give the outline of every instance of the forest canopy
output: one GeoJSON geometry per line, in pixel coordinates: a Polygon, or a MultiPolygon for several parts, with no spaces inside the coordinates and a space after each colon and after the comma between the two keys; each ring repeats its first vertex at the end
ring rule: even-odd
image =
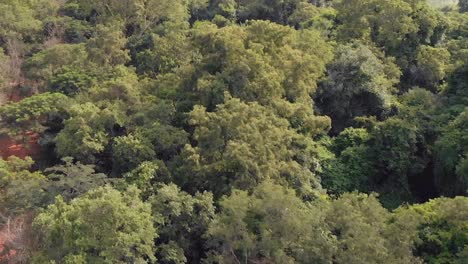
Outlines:
{"type": "Polygon", "coordinates": [[[318,263],[331,264],[393,263],[466,264],[468,255],[468,1],[384,0],[0,0],[0,263],[160,263],[164,264],[201,263],[318,263]]]}

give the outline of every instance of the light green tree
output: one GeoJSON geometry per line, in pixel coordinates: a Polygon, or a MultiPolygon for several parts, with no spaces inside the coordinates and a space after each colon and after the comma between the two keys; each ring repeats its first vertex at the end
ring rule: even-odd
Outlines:
{"type": "Polygon", "coordinates": [[[2,205],[0,208],[0,223],[6,223],[9,219],[32,210],[34,210],[44,205],[45,195],[43,188],[47,178],[40,172],[30,172],[30,169],[35,162],[28,156],[25,160],[13,156],[6,159],[0,159],[0,204],[2,205]]]}
{"type": "Polygon", "coordinates": [[[326,63],[330,61],[332,57],[331,48],[323,37],[316,30],[305,30],[297,31],[290,27],[280,25],[267,21],[250,21],[244,26],[233,25],[219,28],[211,23],[201,22],[194,26],[192,39],[194,47],[200,51],[200,57],[194,65],[194,69],[187,69],[179,75],[189,74],[182,79],[179,86],[180,91],[177,100],[181,104],[201,104],[211,111],[215,109],[216,105],[223,102],[225,92],[229,92],[232,96],[247,102],[257,101],[262,105],[271,107],[281,116],[287,118],[294,127],[313,136],[326,132],[329,127],[329,118],[315,116],[311,102],[311,95],[315,93],[317,86],[317,82],[324,72],[326,63]]]}
{"type": "Polygon", "coordinates": [[[130,134],[126,136],[115,137],[112,145],[113,161],[113,172],[119,174],[119,173],[128,172],[136,168],[141,162],[153,160],[155,156],[155,152],[150,144],[146,141],[130,134]]]}
{"type": "Polygon", "coordinates": [[[433,91],[437,91],[438,87],[444,79],[448,70],[450,57],[450,53],[446,49],[442,48],[435,48],[428,46],[421,46],[417,56],[418,64],[418,73],[419,74],[415,75],[416,83],[422,87],[426,87],[433,91]]]}
{"type": "Polygon", "coordinates": [[[38,259],[54,261],[61,263],[145,263],[155,261],[154,252],[154,239],[158,236],[151,220],[151,206],[139,200],[139,190],[133,187],[122,193],[110,187],[100,187],[68,203],[64,202],[62,197],[58,196],[55,203],[51,205],[34,219],[34,227],[41,236],[42,243],[36,257],[38,259]]]}
{"type": "Polygon", "coordinates": [[[123,34],[120,24],[113,24],[112,26],[108,26],[98,25],[96,28],[96,36],[88,41],[86,45],[86,49],[89,55],[89,59],[94,62],[98,65],[103,66],[111,66],[121,65],[127,63],[130,59],[130,57],[127,50],[125,49],[126,39],[123,34]]]}
{"type": "Polygon", "coordinates": [[[329,263],[335,250],[335,239],[323,223],[324,219],[323,208],[310,206],[306,204],[296,196],[293,190],[274,184],[270,181],[266,181],[255,188],[252,194],[239,190],[233,190],[231,195],[222,199],[220,203],[221,211],[210,226],[207,234],[210,240],[211,249],[206,260],[207,263],[242,263],[246,262],[265,263],[329,263]]]}
{"type": "Polygon", "coordinates": [[[70,117],[64,121],[64,127],[57,135],[55,139],[56,145],[56,150],[60,157],[70,156],[82,161],[89,162],[95,160],[95,155],[103,152],[110,139],[110,134],[115,125],[123,126],[124,122],[126,121],[126,117],[120,105],[116,104],[101,107],[89,102],[84,104],[73,104],[68,110],[70,117]]]}
{"type": "Polygon", "coordinates": [[[338,12],[337,16],[338,24],[338,39],[345,41],[355,39],[372,40],[378,47],[382,47],[388,54],[397,58],[398,65],[404,70],[411,66],[413,61],[416,57],[419,45],[423,44],[432,45],[439,43],[442,39],[446,28],[446,20],[442,15],[428,6],[425,0],[397,0],[393,1],[377,0],[340,0],[333,3],[338,12]]]}
{"type": "Polygon", "coordinates": [[[348,193],[335,200],[331,201],[324,222],[335,237],[337,242],[337,249],[333,259],[336,263],[348,263],[352,264],[365,263],[408,263],[422,263],[412,253],[412,243],[415,238],[415,225],[407,225],[389,224],[391,217],[390,212],[383,208],[378,200],[374,195],[369,195],[352,193],[348,193]],[[406,232],[405,236],[395,232],[395,228],[400,232],[406,232]]]}
{"type": "Polygon", "coordinates": [[[47,81],[64,69],[66,67],[77,69],[83,68],[88,57],[88,55],[83,44],[58,44],[49,48],[42,50],[26,60],[24,65],[26,76],[37,81],[41,81],[43,82],[47,81]]]}
{"type": "Polygon", "coordinates": [[[39,33],[42,25],[42,21],[36,18],[35,13],[34,6],[31,1],[19,0],[20,1],[12,0],[5,0],[0,3],[0,17],[3,19],[0,19],[0,36],[7,39],[20,39],[29,37],[33,37],[37,33],[39,33]]]}
{"type": "Polygon", "coordinates": [[[65,95],[58,93],[44,93],[32,96],[18,102],[13,103],[9,103],[0,107],[0,122],[1,126],[0,131],[13,136],[18,136],[27,131],[42,132],[46,129],[46,122],[49,116],[58,115],[62,115],[65,113],[69,99],[65,95]]]}

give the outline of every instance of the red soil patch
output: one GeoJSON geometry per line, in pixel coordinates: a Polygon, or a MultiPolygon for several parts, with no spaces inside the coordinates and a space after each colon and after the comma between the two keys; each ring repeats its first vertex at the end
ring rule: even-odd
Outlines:
{"type": "Polygon", "coordinates": [[[40,146],[38,143],[38,139],[39,135],[35,133],[31,132],[26,132],[22,137],[26,140],[22,141],[15,140],[7,136],[0,136],[0,156],[4,158],[11,156],[16,156],[20,158],[24,158],[28,156],[35,157],[39,156],[40,150],[40,146]]]}
{"type": "Polygon", "coordinates": [[[10,93],[8,97],[8,102],[19,102],[22,98],[22,97],[18,91],[17,91],[10,93]]]}
{"type": "MultiPolygon", "coordinates": [[[[6,158],[10,156],[16,156],[20,158],[25,158],[26,156],[37,157],[40,152],[40,147],[37,141],[39,136],[38,134],[29,131],[20,136],[24,140],[16,140],[7,136],[0,136],[0,157],[6,158]]],[[[13,89],[8,95],[8,102],[20,102],[23,98],[19,89],[13,89]]],[[[12,83],[11,86],[18,86],[19,84],[12,83]]]]}
{"type": "MultiPolygon", "coordinates": [[[[7,136],[0,135],[0,158],[7,158],[11,156],[16,156],[23,159],[28,156],[32,157],[34,159],[40,156],[40,146],[38,143],[39,134],[30,131],[27,131],[21,135],[22,140],[17,140],[7,136]]],[[[9,262],[11,258],[17,255],[17,251],[12,249],[9,250],[4,247],[9,243],[22,236],[23,228],[19,229],[16,227],[23,227],[23,218],[18,218],[13,221],[14,231],[13,233],[10,225],[0,226],[0,262],[9,262]],[[16,231],[21,230],[20,233],[16,231]]],[[[19,89],[15,89],[9,93],[6,97],[7,102],[19,102],[24,98],[21,94],[19,89]]],[[[12,87],[21,85],[18,83],[10,83],[12,87]]]]}
{"type": "Polygon", "coordinates": [[[4,234],[0,233],[0,262],[3,261],[10,259],[10,258],[16,254],[16,251],[14,250],[9,250],[8,252],[4,252],[5,249],[3,245],[6,243],[5,239],[3,238],[4,234]]]}
{"type": "Polygon", "coordinates": [[[7,219],[5,224],[0,227],[0,263],[26,263],[27,257],[27,249],[32,247],[32,246],[35,241],[32,237],[31,229],[32,223],[32,214],[26,214],[7,219]]]}

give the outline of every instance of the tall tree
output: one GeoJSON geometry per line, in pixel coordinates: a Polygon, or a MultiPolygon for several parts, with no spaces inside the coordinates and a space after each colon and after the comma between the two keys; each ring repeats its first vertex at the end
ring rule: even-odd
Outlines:
{"type": "Polygon", "coordinates": [[[308,196],[316,194],[320,189],[320,184],[314,172],[318,168],[317,164],[322,150],[316,143],[292,129],[288,121],[275,115],[270,109],[261,106],[257,103],[244,103],[237,99],[231,98],[217,108],[217,112],[209,112],[203,107],[197,105],[191,113],[190,124],[195,126],[194,138],[196,142],[195,146],[186,145],[179,158],[179,162],[175,163],[178,177],[183,186],[192,189],[209,189],[217,196],[227,193],[233,187],[246,190],[250,189],[267,179],[272,179],[296,188],[301,194],[308,196]]]}

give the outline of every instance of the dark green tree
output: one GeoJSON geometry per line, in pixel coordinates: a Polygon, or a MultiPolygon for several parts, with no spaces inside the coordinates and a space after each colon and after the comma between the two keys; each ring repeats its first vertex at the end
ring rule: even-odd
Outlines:
{"type": "Polygon", "coordinates": [[[148,199],[152,205],[153,219],[155,224],[158,228],[159,237],[157,241],[158,246],[157,253],[158,260],[162,263],[200,263],[202,257],[204,257],[205,235],[209,225],[215,216],[215,210],[212,194],[208,192],[198,193],[192,196],[182,191],[173,183],[168,185],[162,185],[157,188],[155,194],[148,199]]]}
{"type": "Polygon", "coordinates": [[[73,162],[73,158],[63,158],[62,160],[63,164],[58,165],[45,169],[43,173],[46,175],[47,181],[44,185],[43,189],[51,200],[59,195],[67,202],[89,191],[104,185],[110,181],[105,174],[95,172],[94,165],[86,165],[79,162],[73,162]]]}
{"type": "Polygon", "coordinates": [[[463,13],[468,11],[468,2],[465,0],[460,0],[458,2],[459,10],[462,14],[463,13]]]}
{"type": "Polygon", "coordinates": [[[468,191],[468,140],[467,136],[468,130],[468,107],[463,112],[445,128],[443,134],[437,141],[435,145],[436,166],[435,170],[436,174],[436,185],[439,189],[441,193],[449,196],[458,195],[466,195],[468,191]]]}
{"type": "Polygon", "coordinates": [[[404,223],[408,226],[415,226],[416,236],[413,240],[414,248],[414,255],[423,259],[424,263],[453,263],[458,264],[466,262],[468,250],[467,246],[468,240],[468,232],[466,224],[468,201],[467,197],[457,197],[453,198],[441,198],[435,199],[423,204],[418,204],[407,207],[402,207],[397,210],[395,215],[396,223],[404,223]]]}
{"type": "Polygon", "coordinates": [[[360,43],[356,43],[339,46],[336,51],[335,58],[329,66],[327,71],[328,75],[317,93],[315,101],[322,112],[332,118],[332,133],[338,133],[354,123],[354,118],[360,116],[374,116],[383,117],[390,111],[391,107],[395,100],[394,94],[396,90],[394,86],[398,82],[400,75],[399,69],[390,58],[385,58],[383,55],[360,43]]]}

